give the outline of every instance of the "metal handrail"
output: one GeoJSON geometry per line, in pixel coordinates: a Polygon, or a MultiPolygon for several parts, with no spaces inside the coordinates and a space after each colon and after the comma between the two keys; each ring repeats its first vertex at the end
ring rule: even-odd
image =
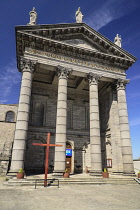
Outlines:
{"type": "MultiPolygon", "coordinates": [[[[53,181],[57,181],[57,185],[56,184],[52,186],[57,186],[58,186],[59,189],[59,180],[59,179],[54,178],[52,179],[36,179],[35,182],[35,188],[36,190],[37,182],[40,181],[50,181],[48,180],[52,181],[53,184],[53,181]]],[[[49,186],[50,186],[48,183],[46,187],[49,186]]],[[[44,185],[44,187],[45,187],[45,186],[44,185]]]]}
{"type": "Polygon", "coordinates": [[[134,178],[135,181],[139,183],[137,184],[140,184],[140,178],[134,178]]]}

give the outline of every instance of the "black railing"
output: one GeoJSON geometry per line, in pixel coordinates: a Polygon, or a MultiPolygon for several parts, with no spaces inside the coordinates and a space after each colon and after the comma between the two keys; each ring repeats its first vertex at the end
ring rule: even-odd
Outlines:
{"type": "Polygon", "coordinates": [[[56,178],[52,179],[36,179],[35,182],[35,188],[36,190],[37,182],[40,182],[45,181],[43,182],[47,181],[45,182],[48,184],[43,186],[46,187],[52,186],[50,185],[54,186],[58,186],[59,189],[59,179],[54,179],[56,178]],[[57,184],[54,184],[54,182],[57,182],[57,184]],[[48,181],[49,181],[49,182],[48,183],[48,181]],[[52,185],[52,184],[53,184],[54,185],[52,185]]]}
{"type": "Polygon", "coordinates": [[[134,178],[135,181],[139,184],[140,184],[140,178],[134,178]]]}

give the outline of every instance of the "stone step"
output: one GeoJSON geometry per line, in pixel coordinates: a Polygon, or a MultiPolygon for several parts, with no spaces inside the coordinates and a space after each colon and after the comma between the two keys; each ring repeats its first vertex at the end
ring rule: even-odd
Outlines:
{"type": "MultiPolygon", "coordinates": [[[[62,179],[64,178],[59,178],[59,182],[62,182],[60,183],[65,182],[121,182],[119,183],[124,182],[132,182],[135,180],[133,179],[112,179],[108,178],[110,179],[105,178],[101,179],[77,179],[79,178],[75,179],[69,179],[71,178],[62,179]]],[[[35,182],[36,179],[29,179],[31,180],[27,180],[25,181],[35,182]]]]}
{"type": "MultiPolygon", "coordinates": [[[[88,184],[94,185],[109,184],[120,185],[137,184],[137,182],[135,182],[133,178],[89,178],[79,178],[81,179],[75,178],[60,178],[59,180],[59,184],[62,185],[72,185],[70,184],[77,185],[87,185],[85,184],[90,185],[88,184]]],[[[37,179],[20,179],[22,180],[16,179],[11,179],[3,184],[10,186],[34,186],[35,184],[35,180],[37,179]]],[[[43,186],[43,180],[38,180],[37,182],[37,186],[43,186]]],[[[57,181],[53,181],[55,182],[51,185],[53,186],[53,184],[57,183],[57,181]]],[[[50,182],[49,180],[48,183],[50,182]]]]}

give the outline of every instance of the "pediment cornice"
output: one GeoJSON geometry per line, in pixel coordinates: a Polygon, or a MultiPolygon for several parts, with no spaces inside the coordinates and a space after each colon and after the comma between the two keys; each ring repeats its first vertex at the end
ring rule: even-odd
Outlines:
{"type": "Polygon", "coordinates": [[[39,49],[45,51],[49,51],[71,56],[82,59],[96,61],[96,62],[107,63],[111,65],[115,65],[125,70],[129,68],[136,60],[136,58],[121,48],[116,45],[112,42],[96,31],[88,26],[84,23],[76,23],[72,24],[63,24],[47,25],[25,26],[20,26],[16,27],[17,49],[17,57],[23,56],[26,47],[30,47],[34,49],[39,49]],[[63,41],[66,40],[71,40],[77,37],[86,40],[91,46],[92,44],[100,50],[89,49],[84,47],[73,45],[63,41]]]}

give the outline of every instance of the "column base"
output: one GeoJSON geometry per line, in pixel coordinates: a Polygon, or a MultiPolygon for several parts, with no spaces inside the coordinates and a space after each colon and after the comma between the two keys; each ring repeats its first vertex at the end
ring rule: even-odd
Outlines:
{"type": "MultiPolygon", "coordinates": [[[[15,169],[13,170],[9,170],[6,176],[11,177],[16,177],[17,173],[18,173],[19,169],[15,169]]],[[[25,173],[25,172],[24,171],[24,173],[25,173]]]]}
{"type": "Polygon", "coordinates": [[[54,171],[52,175],[54,177],[58,178],[62,178],[64,173],[64,171],[54,171]]]}
{"type": "Polygon", "coordinates": [[[90,171],[89,174],[91,176],[101,177],[102,175],[102,171],[96,172],[98,171],[90,171]]]}
{"type": "Polygon", "coordinates": [[[11,171],[9,171],[6,176],[9,177],[16,177],[18,170],[17,172],[11,171]]]}

